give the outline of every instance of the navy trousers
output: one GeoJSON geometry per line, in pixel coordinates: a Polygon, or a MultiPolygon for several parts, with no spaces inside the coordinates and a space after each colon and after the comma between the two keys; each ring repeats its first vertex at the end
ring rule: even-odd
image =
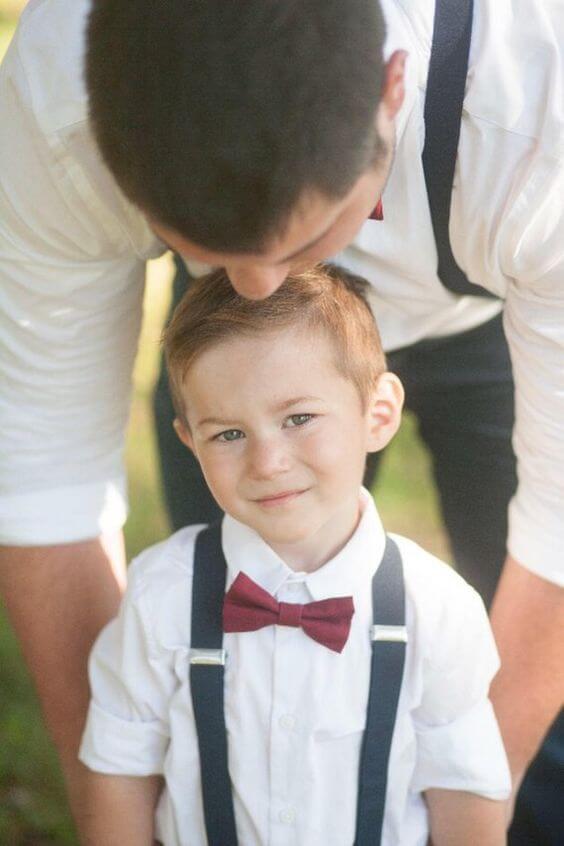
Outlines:
{"type": "MultiPolygon", "coordinates": [[[[420,435],[431,453],[444,521],[458,571],[481,593],[487,605],[491,600],[506,553],[507,505],[516,487],[515,457],[511,445],[514,411],[511,365],[500,318],[496,318],[481,327],[446,339],[424,341],[388,355],[389,367],[401,377],[406,391],[406,406],[417,416],[420,435]]],[[[564,842],[564,716],[560,717],[531,767],[520,792],[515,817],[509,836],[509,846],[561,846],[564,842]]],[[[208,490],[196,461],[176,437],[172,427],[173,411],[166,374],[162,367],[154,399],[154,406],[166,501],[174,529],[190,524],[212,522],[221,514],[208,490]]],[[[183,263],[178,260],[172,308],[190,283],[183,263]]],[[[365,482],[370,487],[377,471],[380,454],[369,457],[365,482]]]]}

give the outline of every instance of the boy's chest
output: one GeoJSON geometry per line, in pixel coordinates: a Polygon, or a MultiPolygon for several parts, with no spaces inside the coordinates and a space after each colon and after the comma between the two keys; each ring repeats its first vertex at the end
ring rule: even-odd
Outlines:
{"type": "MultiPolygon", "coordinates": [[[[334,843],[342,846],[354,839],[360,753],[370,681],[370,642],[368,634],[371,620],[370,602],[363,608],[357,606],[349,639],[341,655],[309,639],[301,629],[274,625],[251,633],[225,635],[225,645],[228,655],[225,680],[225,712],[228,742],[229,767],[238,822],[242,843],[334,843]]],[[[178,795],[177,810],[187,826],[201,815],[198,804],[200,793],[199,764],[191,701],[184,674],[187,668],[182,660],[177,667],[180,685],[171,705],[171,745],[166,765],[169,790],[178,795]],[[185,798],[195,795],[198,799],[191,809],[185,798]]],[[[415,758],[414,737],[404,692],[393,745],[404,756],[415,758]]],[[[279,601],[308,602],[312,599],[303,585],[289,585],[276,594],[279,601]]],[[[405,779],[407,785],[413,767],[407,767],[405,779]]]]}

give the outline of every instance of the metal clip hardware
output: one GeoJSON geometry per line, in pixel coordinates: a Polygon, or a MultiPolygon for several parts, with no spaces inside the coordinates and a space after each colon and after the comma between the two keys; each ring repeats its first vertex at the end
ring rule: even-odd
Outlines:
{"type": "Polygon", "coordinates": [[[407,630],[405,626],[385,625],[372,625],[370,631],[371,641],[379,641],[402,642],[407,643],[408,639],[407,630]]]}
{"type": "Polygon", "coordinates": [[[212,666],[225,665],[227,654],[225,649],[191,649],[189,652],[189,663],[195,665],[203,665],[212,666]]]}

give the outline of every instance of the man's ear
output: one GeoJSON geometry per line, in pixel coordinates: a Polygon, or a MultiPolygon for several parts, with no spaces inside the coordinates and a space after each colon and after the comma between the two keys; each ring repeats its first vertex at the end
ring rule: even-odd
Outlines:
{"type": "Polygon", "coordinates": [[[367,452],[376,452],[381,450],[387,445],[398,430],[401,420],[401,415],[404,399],[404,390],[401,382],[395,374],[386,371],[379,378],[375,388],[370,398],[367,413],[367,452]]]}
{"type": "Polygon", "coordinates": [[[188,426],[179,418],[175,418],[173,422],[173,426],[179,438],[186,447],[188,447],[194,454],[194,449],[192,436],[188,426]]]}
{"type": "Polygon", "coordinates": [[[402,106],[405,94],[405,71],[408,54],[405,50],[396,50],[389,58],[384,67],[384,78],[382,88],[382,93],[378,110],[379,114],[379,119],[389,122],[393,121],[402,106]]]}

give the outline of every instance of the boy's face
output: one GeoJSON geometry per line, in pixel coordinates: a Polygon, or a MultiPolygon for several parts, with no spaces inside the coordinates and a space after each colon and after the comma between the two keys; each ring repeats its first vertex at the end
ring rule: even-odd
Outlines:
{"type": "Polygon", "coordinates": [[[385,373],[374,396],[363,410],[356,386],[337,372],[329,339],[292,328],[228,340],[203,353],[189,371],[183,388],[189,431],[177,422],[176,428],[183,441],[193,449],[215,499],[227,513],[256,530],[285,560],[318,554],[323,549],[329,557],[354,531],[359,511],[359,492],[367,452],[383,448],[397,427],[403,394],[397,378],[385,373]]]}

